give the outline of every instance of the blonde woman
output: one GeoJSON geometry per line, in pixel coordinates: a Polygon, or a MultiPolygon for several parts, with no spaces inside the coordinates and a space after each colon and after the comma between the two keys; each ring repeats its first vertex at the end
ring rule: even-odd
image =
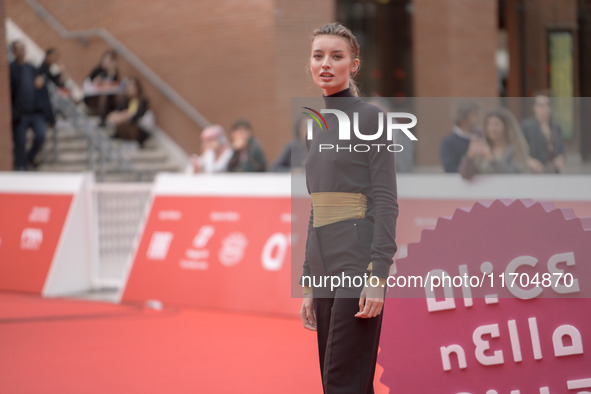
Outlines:
{"type": "Polygon", "coordinates": [[[484,136],[474,136],[471,141],[466,154],[461,161],[459,170],[463,178],[470,179],[476,174],[507,173],[519,173],[530,172],[529,165],[529,147],[514,116],[506,109],[500,108],[491,111],[486,115],[484,123],[484,136]]]}
{"type": "MultiPolygon", "coordinates": [[[[394,153],[384,148],[380,150],[375,146],[367,152],[323,150],[319,147],[344,143],[366,143],[354,134],[349,141],[339,141],[339,125],[336,117],[326,114],[326,129],[315,128],[305,164],[306,180],[312,203],[302,281],[304,296],[300,313],[304,327],[316,331],[323,388],[325,393],[373,393],[373,381],[380,335],[386,283],[396,248],[395,229],[398,212],[394,153]],[[346,276],[354,281],[336,286],[320,283],[323,277],[339,278],[346,276]],[[311,276],[315,281],[304,281],[311,276]]],[[[341,111],[352,120],[357,119],[360,131],[365,134],[374,134],[378,128],[379,108],[359,100],[353,78],[360,68],[359,44],[350,30],[337,22],[314,30],[309,66],[313,81],[322,91],[326,108],[341,111]]],[[[372,142],[383,147],[390,144],[385,132],[372,142]]]]}

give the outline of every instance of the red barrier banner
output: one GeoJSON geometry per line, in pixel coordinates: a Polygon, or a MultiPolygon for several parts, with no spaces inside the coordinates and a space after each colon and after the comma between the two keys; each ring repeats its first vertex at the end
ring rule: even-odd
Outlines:
{"type": "Polygon", "coordinates": [[[0,198],[0,289],[4,290],[33,292],[41,294],[58,246],[72,200],[73,195],[23,194],[17,194],[1,193],[0,198]]]}
{"type": "Polygon", "coordinates": [[[293,314],[299,306],[299,300],[290,298],[290,232],[291,218],[289,197],[252,197],[226,196],[222,197],[158,195],[154,198],[122,300],[140,302],[152,299],[175,304],[283,314],[293,314]]]}

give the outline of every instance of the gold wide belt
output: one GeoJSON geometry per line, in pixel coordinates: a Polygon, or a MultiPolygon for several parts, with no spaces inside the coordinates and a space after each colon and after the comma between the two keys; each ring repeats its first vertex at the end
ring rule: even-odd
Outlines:
{"type": "Polygon", "coordinates": [[[314,214],[313,221],[313,227],[318,227],[337,222],[343,220],[357,218],[364,218],[367,208],[367,198],[364,194],[360,193],[332,192],[321,192],[319,193],[311,193],[314,214]]]}

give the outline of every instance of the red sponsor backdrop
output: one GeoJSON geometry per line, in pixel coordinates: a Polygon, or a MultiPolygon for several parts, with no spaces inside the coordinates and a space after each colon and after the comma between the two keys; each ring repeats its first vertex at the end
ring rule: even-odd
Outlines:
{"type": "Polygon", "coordinates": [[[41,293],[51,266],[72,200],[73,195],[37,194],[19,194],[1,193],[0,198],[0,289],[5,290],[41,293]]]}
{"type": "Polygon", "coordinates": [[[291,258],[290,229],[291,206],[289,197],[208,197],[186,196],[155,196],[123,296],[124,301],[143,301],[153,299],[175,304],[283,314],[292,314],[299,308],[299,300],[290,297],[291,258]]]}

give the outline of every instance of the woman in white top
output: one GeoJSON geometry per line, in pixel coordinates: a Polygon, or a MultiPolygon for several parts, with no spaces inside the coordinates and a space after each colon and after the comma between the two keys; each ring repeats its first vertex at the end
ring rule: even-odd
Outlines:
{"type": "Polygon", "coordinates": [[[212,125],[204,129],[201,134],[201,140],[202,154],[198,156],[194,154],[191,158],[191,162],[187,170],[190,173],[218,173],[225,172],[233,153],[233,151],[226,137],[223,127],[219,125],[212,125]]]}

